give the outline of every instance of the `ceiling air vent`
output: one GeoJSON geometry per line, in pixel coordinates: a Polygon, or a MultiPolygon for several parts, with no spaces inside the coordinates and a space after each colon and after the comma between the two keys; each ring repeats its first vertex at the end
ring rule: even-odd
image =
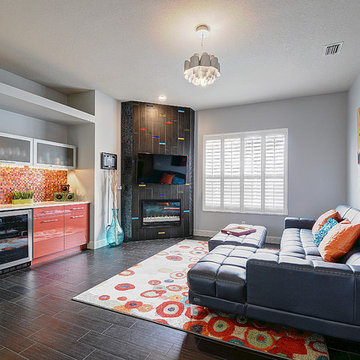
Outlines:
{"type": "Polygon", "coordinates": [[[339,54],[342,48],[343,44],[343,42],[338,42],[340,43],[336,43],[325,45],[324,48],[324,54],[325,56],[330,55],[334,55],[339,54]]]}

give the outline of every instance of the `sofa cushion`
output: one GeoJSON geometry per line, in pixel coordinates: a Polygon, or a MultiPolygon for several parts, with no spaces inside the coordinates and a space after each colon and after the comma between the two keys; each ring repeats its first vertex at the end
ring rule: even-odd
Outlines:
{"type": "Polygon", "coordinates": [[[246,302],[246,263],[256,250],[255,247],[223,245],[217,247],[212,251],[201,259],[198,263],[191,268],[188,273],[188,281],[189,287],[193,293],[221,298],[222,299],[244,303],[246,302]]]}
{"type": "Polygon", "coordinates": [[[351,223],[355,224],[359,224],[360,222],[360,212],[358,209],[345,205],[340,205],[336,207],[336,209],[340,215],[342,219],[348,219],[351,223]]]}
{"type": "Polygon", "coordinates": [[[321,257],[318,249],[314,243],[313,238],[312,231],[307,229],[288,228],[284,230],[281,241],[281,254],[292,254],[301,255],[303,259],[309,256],[314,256],[321,257]]]}
{"type": "MultiPolygon", "coordinates": [[[[256,248],[261,248],[265,242],[267,231],[264,226],[254,226],[256,232],[247,235],[239,236],[229,235],[221,232],[221,231],[217,233],[214,237],[210,239],[208,243],[209,251],[211,251],[218,246],[221,245],[250,246],[256,248]]],[[[237,224],[229,224],[225,228],[234,228],[241,225],[237,224]]]]}
{"type": "Polygon", "coordinates": [[[332,209],[319,216],[319,217],[316,221],[312,229],[312,234],[315,235],[324,225],[327,221],[328,219],[332,218],[338,221],[338,223],[342,219],[340,215],[336,210],[332,209]]]}
{"type": "Polygon", "coordinates": [[[332,228],[325,237],[321,243],[319,247],[319,251],[324,260],[328,262],[335,262],[339,258],[343,256],[351,250],[360,235],[360,224],[349,224],[348,221],[343,221],[332,228]]]}

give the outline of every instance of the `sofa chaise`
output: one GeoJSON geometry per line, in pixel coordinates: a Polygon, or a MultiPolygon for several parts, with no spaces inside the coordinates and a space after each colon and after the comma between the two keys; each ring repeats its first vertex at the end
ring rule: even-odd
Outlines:
{"type": "MultiPolygon", "coordinates": [[[[282,324],[304,330],[316,332],[326,335],[353,340],[360,341],[360,248],[359,239],[352,250],[338,263],[330,263],[323,260],[313,240],[311,229],[316,220],[299,218],[285,218],[285,231],[282,236],[280,250],[266,249],[241,244],[233,245],[226,244],[217,246],[204,257],[188,272],[189,300],[191,304],[203,306],[225,312],[243,315],[253,318],[282,324]]],[[[360,210],[344,205],[339,205],[336,209],[343,219],[347,219],[354,223],[360,223],[360,210]]]]}

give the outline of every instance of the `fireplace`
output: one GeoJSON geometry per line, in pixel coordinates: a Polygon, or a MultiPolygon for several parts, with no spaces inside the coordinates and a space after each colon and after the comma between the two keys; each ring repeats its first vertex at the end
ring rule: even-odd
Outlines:
{"type": "Polygon", "coordinates": [[[141,222],[142,226],[160,226],[169,225],[173,226],[181,224],[181,199],[173,199],[171,200],[141,200],[141,222]]]}

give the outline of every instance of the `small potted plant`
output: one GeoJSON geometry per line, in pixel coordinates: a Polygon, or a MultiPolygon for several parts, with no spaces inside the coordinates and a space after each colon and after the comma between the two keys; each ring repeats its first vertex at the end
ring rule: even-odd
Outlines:
{"type": "Polygon", "coordinates": [[[12,204],[33,204],[33,191],[15,191],[11,193],[10,196],[12,200],[12,204]]]}

